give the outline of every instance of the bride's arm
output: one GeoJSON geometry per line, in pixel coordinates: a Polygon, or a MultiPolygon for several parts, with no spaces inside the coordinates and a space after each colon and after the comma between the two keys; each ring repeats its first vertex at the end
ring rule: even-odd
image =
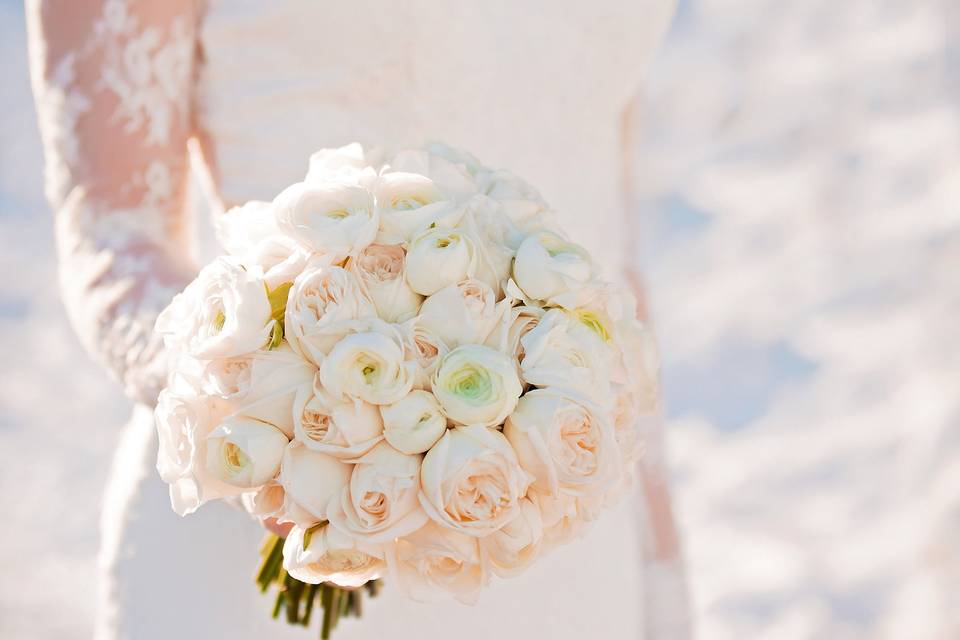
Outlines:
{"type": "Polygon", "coordinates": [[[68,314],[84,346],[120,380],[129,396],[152,405],[163,382],[165,365],[162,347],[152,330],[156,315],[192,276],[185,195],[188,164],[186,143],[192,132],[191,102],[194,74],[196,17],[192,0],[27,0],[31,75],[45,157],[45,191],[54,212],[61,290],[68,314]]]}

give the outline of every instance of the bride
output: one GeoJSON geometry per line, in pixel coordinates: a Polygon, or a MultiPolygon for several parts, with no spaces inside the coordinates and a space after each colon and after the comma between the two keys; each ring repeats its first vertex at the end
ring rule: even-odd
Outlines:
{"type": "MultiPolygon", "coordinates": [[[[509,168],[539,187],[573,237],[605,262],[606,274],[631,274],[635,256],[622,196],[627,190],[630,104],[640,85],[644,69],[672,14],[674,0],[552,0],[548,2],[442,2],[435,0],[316,2],[286,0],[28,0],[32,76],[46,159],[46,192],[55,210],[62,290],[67,309],[84,345],[119,379],[138,406],[120,441],[103,504],[101,571],[97,638],[306,638],[307,632],[269,619],[270,600],[258,593],[251,579],[262,529],[241,511],[216,503],[181,521],[171,510],[165,486],[154,471],[156,448],[151,409],[164,378],[165,357],[151,327],[158,312],[193,277],[198,258],[187,184],[192,167],[216,215],[249,199],[266,199],[302,177],[311,151],[355,141],[398,148],[437,139],[469,150],[490,165],[509,168]]],[[[487,638],[678,638],[688,636],[683,579],[664,480],[659,433],[650,433],[639,495],[604,516],[583,539],[557,551],[519,578],[495,583],[476,606],[412,604],[389,588],[369,606],[363,622],[343,624],[336,637],[487,638]]]]}

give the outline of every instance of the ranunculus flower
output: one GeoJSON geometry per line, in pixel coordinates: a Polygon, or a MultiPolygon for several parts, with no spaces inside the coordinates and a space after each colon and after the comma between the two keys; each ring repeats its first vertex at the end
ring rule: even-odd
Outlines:
{"type": "Polygon", "coordinates": [[[385,442],[381,442],[370,451],[355,461],[349,485],[333,498],[328,508],[328,518],[333,525],[351,537],[374,543],[386,543],[417,530],[427,522],[427,516],[418,501],[420,467],[422,456],[402,454],[385,442]]]}
{"type": "Polygon", "coordinates": [[[412,388],[416,371],[416,364],[405,359],[402,335],[395,327],[377,319],[354,326],[357,332],[346,336],[337,343],[322,362],[319,375],[323,386],[335,397],[352,398],[380,405],[396,402],[408,393],[412,388]]]}
{"type": "Polygon", "coordinates": [[[323,184],[331,181],[353,183],[364,182],[374,179],[376,175],[374,168],[369,165],[376,165],[382,162],[381,153],[376,149],[366,150],[358,143],[352,143],[342,147],[329,149],[323,149],[312,154],[309,160],[308,172],[305,178],[304,182],[323,184]]]}
{"type": "Polygon", "coordinates": [[[512,360],[496,350],[480,345],[463,345],[443,356],[434,376],[432,388],[447,417],[458,424],[492,426],[500,424],[514,409],[523,389],[512,360]]]}
{"type": "Polygon", "coordinates": [[[280,236],[280,230],[276,222],[272,202],[250,201],[242,205],[232,208],[216,218],[215,223],[217,240],[227,253],[234,256],[243,256],[248,254],[262,241],[272,236],[280,236]]]}
{"type": "Polygon", "coordinates": [[[231,485],[248,489],[261,486],[275,477],[277,473],[288,442],[287,436],[273,425],[245,417],[235,416],[225,420],[207,436],[206,451],[206,471],[222,481],[231,485]]]}
{"type": "Polygon", "coordinates": [[[412,290],[407,282],[405,274],[405,251],[400,245],[372,244],[361,251],[357,256],[350,260],[348,267],[358,278],[364,289],[374,304],[380,317],[389,322],[403,322],[415,316],[419,310],[423,297],[412,290]]]}
{"type": "Polygon", "coordinates": [[[410,598],[420,602],[438,602],[451,596],[463,604],[475,604],[479,598],[480,590],[488,581],[488,574],[476,538],[439,526],[431,521],[420,529],[398,540],[395,545],[388,547],[386,557],[392,583],[410,598]]]}
{"type": "Polygon", "coordinates": [[[438,402],[433,394],[424,390],[414,390],[394,404],[380,408],[383,419],[384,435],[388,443],[396,449],[407,454],[416,454],[425,452],[431,448],[446,431],[447,421],[438,402]]]}
{"type": "Polygon", "coordinates": [[[267,345],[273,326],[266,285],[257,272],[244,269],[236,258],[221,256],[203,268],[194,281],[185,288],[157,318],[156,331],[163,336],[166,348],[204,359],[238,356],[254,351],[267,345]]]}
{"type": "Polygon", "coordinates": [[[531,234],[521,244],[517,252],[513,267],[513,278],[517,284],[530,299],[550,301],[590,281],[594,274],[594,268],[588,252],[580,246],[565,240],[555,233],[544,231],[531,234]]]}
{"type": "Polygon", "coordinates": [[[350,466],[331,456],[308,448],[302,443],[295,440],[288,445],[282,460],[279,479],[284,488],[286,501],[285,510],[290,516],[299,511],[305,514],[298,517],[288,517],[299,524],[304,524],[304,517],[312,524],[327,519],[327,507],[332,497],[339,494],[349,481],[351,470],[350,466]]]}
{"type": "Polygon", "coordinates": [[[411,288],[418,293],[428,296],[475,273],[477,268],[476,249],[474,242],[464,231],[442,227],[437,227],[428,230],[415,237],[411,242],[408,250],[406,262],[406,277],[411,288]]]}
{"type": "Polygon", "coordinates": [[[413,361],[417,366],[414,388],[430,390],[432,383],[432,378],[441,358],[450,351],[448,345],[430,330],[423,325],[422,320],[419,316],[404,324],[402,328],[404,336],[405,351],[407,359],[413,361]]]}
{"type": "Polygon", "coordinates": [[[510,444],[500,431],[478,425],[447,430],[443,437],[426,455],[422,463],[420,501],[430,518],[441,525],[477,537],[488,536],[519,515],[521,498],[525,495],[531,479],[521,467],[510,444]]]}
{"type": "Polygon", "coordinates": [[[357,277],[343,268],[332,266],[322,257],[315,257],[309,262],[304,270],[295,280],[289,292],[285,315],[285,336],[295,350],[315,364],[319,364],[336,342],[350,331],[353,321],[362,318],[376,316],[376,310],[372,302],[363,291],[357,277]]]}
{"type": "Polygon", "coordinates": [[[240,257],[244,265],[252,265],[261,270],[263,274],[263,279],[268,288],[272,290],[284,284],[292,282],[304,269],[310,256],[297,242],[286,236],[278,234],[265,238],[240,257]]]}
{"type": "Polygon", "coordinates": [[[501,577],[510,577],[518,575],[533,563],[538,557],[543,536],[543,526],[539,507],[529,499],[525,498],[520,503],[519,515],[481,541],[481,545],[485,552],[494,573],[501,577]]]}
{"type": "Polygon", "coordinates": [[[534,390],[526,393],[506,422],[503,433],[513,446],[522,467],[535,477],[533,485],[537,490],[554,495],[560,492],[576,496],[593,495],[605,491],[618,480],[622,465],[613,427],[607,415],[586,399],[555,388],[534,390]]]}
{"type": "Polygon", "coordinates": [[[364,454],[383,439],[383,428],[380,412],[376,406],[362,401],[345,401],[336,399],[324,391],[317,378],[313,386],[300,389],[293,405],[294,430],[296,439],[311,449],[342,459],[352,459],[364,454]]]}
{"type": "Polygon", "coordinates": [[[526,382],[540,387],[557,386],[576,390],[594,397],[597,402],[606,403],[609,392],[612,352],[603,339],[586,326],[576,314],[559,309],[549,309],[534,327],[521,338],[523,357],[520,361],[521,376],[526,382]]]}
{"type": "Polygon", "coordinates": [[[159,443],[157,469],[162,480],[170,485],[171,506],[176,513],[182,516],[193,512],[206,501],[218,498],[238,495],[244,489],[226,483],[206,471],[207,436],[213,431],[228,412],[226,404],[218,397],[202,395],[194,382],[178,371],[171,376],[168,386],[160,394],[155,412],[159,443]]]}
{"type": "Polygon", "coordinates": [[[288,574],[296,579],[309,584],[318,584],[328,582],[343,588],[356,588],[382,576],[387,568],[378,549],[362,543],[342,533],[330,525],[306,528],[295,526],[289,533],[283,546],[283,565],[288,574]]]}
{"type": "Polygon", "coordinates": [[[505,301],[498,304],[496,295],[489,285],[477,279],[465,279],[449,285],[427,298],[421,307],[419,316],[418,325],[451,347],[459,345],[484,342],[509,307],[509,302],[505,301]]]}
{"type": "Polygon", "coordinates": [[[278,225],[282,231],[302,244],[310,251],[339,256],[346,256],[356,252],[373,242],[379,226],[379,217],[374,204],[374,196],[361,186],[336,182],[314,183],[303,182],[292,185],[279,194],[273,203],[278,225]]]}
{"type": "MultiPolygon", "coordinates": [[[[452,218],[455,220],[460,214],[454,205],[438,187],[426,176],[413,173],[395,171],[385,173],[378,178],[374,191],[380,218],[380,233],[377,239],[386,244],[407,243],[418,233],[432,224],[452,218]]],[[[443,226],[452,226],[452,221],[446,221],[443,226]]]]}
{"type": "MultiPolygon", "coordinates": [[[[226,363],[221,369],[221,383],[228,391],[237,390],[232,396],[227,396],[234,413],[272,424],[283,432],[289,438],[293,438],[294,428],[293,406],[296,395],[302,390],[311,388],[318,368],[303,359],[285,343],[276,349],[257,351],[249,357],[246,372],[243,365],[226,363]],[[224,384],[230,378],[229,373],[235,370],[240,371],[232,383],[224,384]]],[[[208,371],[217,371],[213,367],[215,361],[208,364],[208,371]]]]}

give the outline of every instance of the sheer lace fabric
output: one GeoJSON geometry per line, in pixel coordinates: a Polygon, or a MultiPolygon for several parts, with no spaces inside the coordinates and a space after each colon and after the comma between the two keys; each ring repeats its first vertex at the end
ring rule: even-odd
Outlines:
{"type": "Polygon", "coordinates": [[[61,287],[67,310],[85,347],[121,381],[130,397],[152,403],[162,383],[165,367],[160,345],[151,332],[156,315],[192,276],[184,201],[188,163],[185,143],[191,134],[196,32],[194,4],[184,0],[166,0],[162,2],[34,0],[28,3],[32,77],[46,162],[45,190],[55,211],[61,287]]]}

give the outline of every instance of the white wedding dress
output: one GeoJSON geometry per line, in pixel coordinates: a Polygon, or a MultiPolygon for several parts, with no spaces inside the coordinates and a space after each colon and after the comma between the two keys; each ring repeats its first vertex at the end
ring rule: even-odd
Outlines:
{"type": "MultiPolygon", "coordinates": [[[[603,260],[608,276],[617,277],[630,262],[632,242],[624,211],[625,114],[673,10],[673,0],[583,0],[454,2],[434,0],[315,2],[284,0],[235,0],[198,4],[192,0],[106,1],[28,0],[32,72],[46,156],[48,196],[55,207],[64,299],[84,345],[112,369],[139,406],[121,438],[103,505],[102,581],[97,637],[107,639],[229,638],[233,640],[315,637],[317,633],[270,620],[271,599],[258,594],[252,581],[262,530],[244,512],[215,503],[182,520],[171,511],[165,487],[155,473],[155,439],[150,409],[163,379],[164,359],[151,327],[156,314],[191,277],[198,259],[186,193],[191,158],[206,169],[202,180],[217,212],[248,199],[268,199],[303,176],[311,151],[355,141],[395,148],[437,139],[469,150],[489,165],[509,168],[539,187],[571,235],[603,260]]],[[[413,604],[389,588],[368,604],[363,622],[345,621],[335,633],[336,638],[553,638],[687,638],[684,581],[663,491],[659,437],[652,433],[639,491],[603,516],[582,539],[553,553],[521,577],[493,582],[477,606],[413,604]]]]}

